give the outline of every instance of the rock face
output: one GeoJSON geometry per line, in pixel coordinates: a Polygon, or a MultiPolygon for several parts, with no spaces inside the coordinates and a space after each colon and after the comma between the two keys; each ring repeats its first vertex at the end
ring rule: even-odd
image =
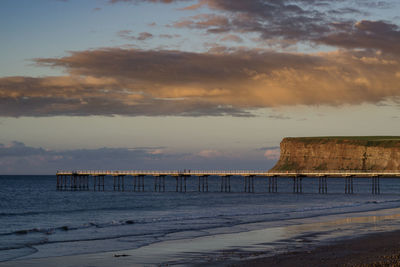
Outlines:
{"type": "Polygon", "coordinates": [[[331,171],[336,170],[383,171],[400,170],[400,137],[388,136],[380,136],[378,137],[313,137],[291,138],[284,138],[280,145],[280,158],[276,165],[270,171],[331,171]]]}

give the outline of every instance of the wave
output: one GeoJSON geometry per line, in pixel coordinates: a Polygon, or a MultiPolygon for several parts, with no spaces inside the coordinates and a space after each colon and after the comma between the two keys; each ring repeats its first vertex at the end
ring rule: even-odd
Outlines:
{"type": "MultiPolygon", "coordinates": [[[[190,224],[193,220],[197,223],[204,221],[212,222],[216,219],[225,220],[224,225],[229,226],[227,223],[231,225],[242,223],[259,222],[256,220],[234,220],[235,217],[245,217],[245,218],[270,215],[285,214],[293,214],[323,210],[327,212],[310,215],[304,214],[304,217],[310,217],[324,215],[328,215],[340,213],[357,212],[353,210],[346,212],[345,211],[333,212],[334,209],[339,209],[357,207],[374,204],[376,209],[380,209],[383,207],[378,207],[378,204],[399,203],[400,199],[398,200],[379,200],[356,202],[349,204],[344,204],[330,206],[310,207],[299,208],[283,210],[281,209],[267,211],[269,212],[251,211],[247,210],[242,212],[229,213],[225,214],[211,214],[207,216],[194,216],[190,215],[186,216],[162,217],[145,219],[114,220],[107,222],[98,223],[94,222],[87,222],[80,225],[64,225],[47,228],[40,228],[22,229],[6,233],[0,233],[0,236],[19,235],[25,235],[38,233],[47,235],[51,235],[59,231],[66,232],[90,228],[105,228],[122,226],[126,225],[143,224],[166,223],[180,222],[183,224],[190,224]]],[[[267,221],[274,221],[274,218],[271,218],[267,221]]],[[[370,211],[375,210],[370,208],[370,211]]],[[[279,221],[281,219],[277,217],[279,221]]]]}
{"type": "Polygon", "coordinates": [[[54,214],[73,213],[83,212],[94,211],[111,211],[120,210],[118,211],[130,210],[133,208],[131,207],[117,207],[119,208],[111,207],[107,207],[103,208],[87,209],[82,209],[62,210],[55,210],[39,211],[35,211],[15,212],[0,212],[0,217],[5,216],[23,216],[42,215],[54,214]]]}

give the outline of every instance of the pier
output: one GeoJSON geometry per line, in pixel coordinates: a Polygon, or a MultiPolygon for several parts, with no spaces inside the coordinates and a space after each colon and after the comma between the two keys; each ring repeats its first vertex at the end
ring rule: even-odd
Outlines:
{"type": "Polygon", "coordinates": [[[238,177],[243,179],[243,193],[255,193],[255,180],[264,179],[266,186],[260,191],[271,193],[279,193],[278,180],[283,179],[292,179],[293,194],[302,194],[304,190],[303,178],[313,178],[318,179],[318,194],[328,194],[328,188],[329,180],[333,178],[338,178],[343,179],[343,189],[345,194],[354,194],[354,179],[365,178],[370,179],[371,183],[370,187],[372,194],[381,194],[380,181],[381,178],[400,178],[400,171],[375,172],[361,171],[340,171],[322,172],[318,171],[296,172],[242,171],[197,171],[190,170],[176,171],[91,171],[59,171],[56,173],[57,181],[56,189],[61,191],[65,190],[76,191],[87,191],[92,188],[95,191],[105,191],[105,177],[112,180],[112,191],[126,191],[127,180],[131,180],[130,184],[133,192],[145,192],[145,183],[152,183],[152,190],[155,192],[166,192],[166,185],[165,181],[166,177],[171,177],[175,178],[175,192],[187,193],[189,184],[199,192],[209,192],[209,182],[208,177],[213,176],[220,177],[220,186],[218,191],[226,193],[232,192],[231,181],[231,177],[238,177]],[[89,181],[93,181],[91,185],[89,181]]]}

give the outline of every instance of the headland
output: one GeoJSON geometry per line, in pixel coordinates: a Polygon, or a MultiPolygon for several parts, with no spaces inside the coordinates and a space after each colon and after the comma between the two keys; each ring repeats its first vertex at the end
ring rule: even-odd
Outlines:
{"type": "Polygon", "coordinates": [[[400,170],[400,136],[332,136],[328,137],[290,137],[284,138],[280,144],[280,158],[276,165],[270,170],[274,172],[279,171],[285,172],[300,171],[396,171],[400,170]]]}

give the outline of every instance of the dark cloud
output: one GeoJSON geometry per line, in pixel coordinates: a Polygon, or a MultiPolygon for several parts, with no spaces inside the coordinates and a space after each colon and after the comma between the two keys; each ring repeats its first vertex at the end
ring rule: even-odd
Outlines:
{"type": "Polygon", "coordinates": [[[269,115],[268,118],[283,120],[287,120],[292,118],[291,117],[283,115],[284,114],[271,114],[273,115],[269,115]]]}
{"type": "Polygon", "coordinates": [[[275,45],[280,43],[283,47],[296,45],[300,42],[308,42],[314,44],[325,44],[347,48],[379,49],[385,51],[398,52],[399,32],[398,26],[384,21],[365,20],[358,22],[354,20],[355,15],[369,16],[368,11],[380,8],[395,8],[393,2],[383,1],[365,1],[357,0],[343,1],[307,0],[284,0],[280,1],[270,0],[235,1],[227,0],[198,0],[195,4],[185,9],[196,9],[206,5],[213,13],[200,14],[179,20],[172,25],[178,28],[183,27],[204,30],[209,33],[218,34],[232,32],[240,34],[249,33],[259,33],[260,40],[275,45]],[[368,8],[366,12],[363,8],[368,8]]]}
{"type": "Polygon", "coordinates": [[[47,153],[44,149],[40,148],[27,147],[21,142],[14,141],[9,145],[5,146],[7,145],[0,144],[0,158],[7,157],[32,156],[30,155],[43,155],[47,153]]]}
{"type": "Polygon", "coordinates": [[[330,45],[348,48],[360,48],[375,49],[384,52],[400,54],[400,48],[398,44],[400,43],[400,29],[397,25],[382,21],[372,21],[364,20],[354,24],[351,28],[346,28],[345,30],[330,34],[320,38],[318,42],[330,45]]]}
{"type": "Polygon", "coordinates": [[[395,6],[396,5],[392,2],[386,1],[372,1],[360,0],[356,0],[356,3],[360,6],[370,8],[374,8],[385,9],[394,8],[395,6]]]}
{"type": "Polygon", "coordinates": [[[159,37],[162,38],[172,39],[175,38],[179,38],[182,36],[178,34],[160,34],[159,37]]]}
{"type": "Polygon", "coordinates": [[[263,151],[264,152],[266,150],[271,150],[280,149],[280,147],[278,146],[267,146],[265,147],[258,148],[255,150],[259,151],[263,151]]]}
{"type": "MultiPolygon", "coordinates": [[[[232,31],[240,33],[252,32],[259,33],[263,39],[272,39],[277,38],[286,39],[290,39],[298,41],[306,41],[313,40],[315,37],[332,30],[331,19],[327,11],[321,9],[321,3],[330,7],[329,1],[279,1],[265,0],[243,1],[217,0],[200,0],[197,7],[204,5],[207,6],[212,10],[220,12],[220,15],[210,14],[197,15],[174,23],[175,27],[186,27],[204,29],[211,33],[216,33],[232,31]]],[[[343,13],[351,13],[352,10],[359,12],[354,9],[347,8],[340,11],[343,13]]]]}

